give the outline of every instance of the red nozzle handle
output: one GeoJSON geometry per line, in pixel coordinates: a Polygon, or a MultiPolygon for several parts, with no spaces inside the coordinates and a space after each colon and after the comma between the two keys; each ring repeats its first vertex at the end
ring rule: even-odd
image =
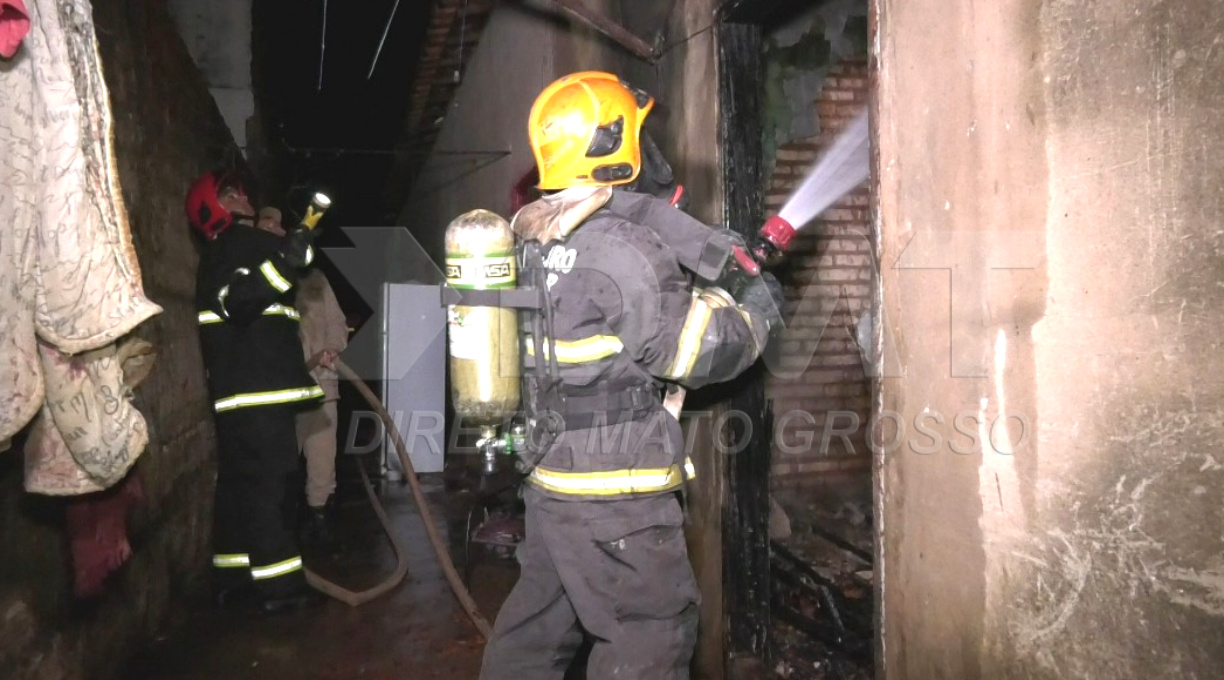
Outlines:
{"type": "Polygon", "coordinates": [[[684,185],[677,185],[671,197],[668,202],[674,207],[683,209],[681,204],[686,199],[684,185]]]}
{"type": "Polygon", "coordinates": [[[735,263],[738,265],[739,269],[748,275],[754,277],[760,275],[760,263],[743,247],[737,246],[732,249],[732,253],[735,263]]]}

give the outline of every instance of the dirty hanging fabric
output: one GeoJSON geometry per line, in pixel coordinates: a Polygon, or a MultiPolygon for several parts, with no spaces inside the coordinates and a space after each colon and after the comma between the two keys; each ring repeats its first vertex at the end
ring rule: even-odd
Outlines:
{"type": "Polygon", "coordinates": [[[13,395],[0,403],[0,447],[37,415],[27,446],[26,488],[40,493],[75,495],[104,489],[122,480],[148,442],[144,418],[131,404],[117,341],[161,309],[144,296],[115,164],[111,114],[92,23],[92,7],[87,0],[27,0],[31,29],[21,49],[0,73],[0,147],[7,149],[0,163],[0,381],[13,395]]]}
{"type": "Polygon", "coordinates": [[[123,478],[148,443],[146,422],[130,403],[132,389],[148,374],[154,356],[151,344],[137,338],[129,337],[96,350],[69,357],[40,341],[38,349],[45,376],[47,398],[31,428],[25,447],[25,487],[27,491],[50,495],[76,495],[104,490],[123,478]]]}
{"type": "Polygon", "coordinates": [[[119,483],[104,491],[71,498],[65,510],[65,521],[69,535],[74,571],[74,593],[81,598],[94,597],[101,593],[107,577],[121,566],[131,555],[132,549],[127,536],[128,510],[144,501],[144,493],[138,474],[130,473],[119,483]]]}

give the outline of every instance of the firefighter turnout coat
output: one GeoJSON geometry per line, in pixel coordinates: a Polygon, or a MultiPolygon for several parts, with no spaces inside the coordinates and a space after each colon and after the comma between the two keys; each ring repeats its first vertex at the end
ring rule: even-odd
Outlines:
{"type": "MultiPolygon", "coordinates": [[[[578,226],[542,244],[538,257],[552,318],[552,337],[542,343],[527,339],[527,373],[534,369],[538,344],[549,364],[554,351],[561,384],[559,399],[549,406],[565,421],[557,438],[544,446],[528,482],[545,495],[567,500],[628,498],[675,492],[694,471],[686,455],[679,423],[663,409],[660,397],[665,380],[691,388],[731,379],[749,367],[759,356],[768,335],[768,323],[741,307],[722,290],[694,288],[676,253],[658,237],[663,230],[709,228],[661,199],[615,189],[605,203],[579,221],[571,214],[560,221],[578,226]]],[[[589,212],[593,203],[582,193],[573,208],[589,212]]],[[[513,225],[518,233],[542,231],[520,222],[521,212],[513,225]]],[[[563,206],[567,192],[543,200],[563,206]]]]}
{"type": "Polygon", "coordinates": [[[202,255],[197,279],[197,303],[201,342],[214,409],[218,413],[262,406],[319,400],[324,393],[307,371],[302,356],[299,335],[299,312],[291,305],[294,297],[291,291],[299,275],[280,255],[282,237],[247,226],[235,225],[206,246],[202,255]]]}

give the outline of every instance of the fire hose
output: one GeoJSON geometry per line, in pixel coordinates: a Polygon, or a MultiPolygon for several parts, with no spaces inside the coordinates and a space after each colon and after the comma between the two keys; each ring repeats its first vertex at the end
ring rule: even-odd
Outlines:
{"type": "MultiPolygon", "coordinates": [[[[486,640],[491,637],[491,628],[463,583],[450,557],[445,543],[438,533],[432,512],[426,500],[407,452],[407,448],[393,420],[381,402],[363,380],[338,358],[333,366],[343,378],[351,382],[378,416],[392,438],[427,536],[449,585],[466,614],[486,640]]],[[[307,569],[306,576],[308,583],[317,590],[335,599],[355,607],[370,601],[392,590],[400,584],[408,572],[406,547],[401,539],[397,539],[390,526],[390,520],[376,494],[364,466],[359,466],[365,492],[396,554],[397,566],[393,573],[382,582],[367,590],[355,592],[338,585],[307,569]]],[[[312,368],[318,363],[313,359],[308,366],[312,368]]]]}
{"type": "MultiPolygon", "coordinates": [[[[364,381],[341,360],[335,359],[334,367],[342,377],[351,382],[378,416],[395,443],[396,451],[409,485],[427,536],[450,587],[467,615],[487,641],[491,635],[491,628],[463,583],[436,528],[434,518],[421,489],[404,442],[394,422],[383,405],[364,381]]],[[[317,590],[351,606],[359,606],[392,590],[402,582],[408,571],[406,546],[392,532],[389,519],[374,490],[365,467],[359,464],[364,490],[396,555],[397,565],[391,576],[368,590],[354,592],[325,579],[309,569],[305,570],[308,583],[317,590]]],[[[314,193],[299,226],[306,230],[314,230],[332,202],[326,194],[314,193]]],[[[307,367],[312,370],[318,363],[317,356],[308,362],[307,367]]]]}

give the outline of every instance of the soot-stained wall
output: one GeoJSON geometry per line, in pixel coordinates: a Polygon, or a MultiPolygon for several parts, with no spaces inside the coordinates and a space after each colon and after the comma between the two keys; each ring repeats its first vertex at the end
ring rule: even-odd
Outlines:
{"type": "Polygon", "coordinates": [[[901,370],[883,380],[877,410],[889,416],[878,454],[881,548],[882,662],[885,678],[1088,679],[1219,677],[1224,673],[1224,570],[1223,359],[1219,344],[1223,301],[1224,123],[1218,114],[1224,97],[1223,7],[1216,2],[978,0],[967,2],[875,0],[878,158],[884,348],[895,348],[901,370]]]}

